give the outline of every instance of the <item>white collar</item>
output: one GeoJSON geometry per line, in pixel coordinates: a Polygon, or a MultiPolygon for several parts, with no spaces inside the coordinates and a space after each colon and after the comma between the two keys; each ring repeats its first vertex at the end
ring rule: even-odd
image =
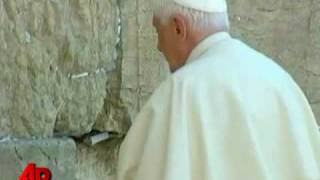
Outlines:
{"type": "Polygon", "coordinates": [[[193,49],[186,62],[186,64],[187,64],[194,61],[195,60],[202,54],[211,47],[218,42],[229,39],[231,39],[231,37],[229,33],[227,32],[220,32],[213,34],[209,36],[203,40],[193,49]]]}

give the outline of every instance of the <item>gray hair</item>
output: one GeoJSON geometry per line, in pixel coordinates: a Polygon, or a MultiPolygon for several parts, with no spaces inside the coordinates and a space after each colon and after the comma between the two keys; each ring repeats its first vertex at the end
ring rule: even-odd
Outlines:
{"type": "Polygon", "coordinates": [[[183,15],[184,16],[188,19],[190,23],[192,28],[197,29],[216,28],[228,30],[229,28],[229,21],[227,12],[215,13],[210,13],[197,10],[191,8],[185,7],[176,3],[172,0],[152,0],[153,9],[154,15],[160,19],[162,23],[167,23],[170,18],[174,15],[178,13],[183,15]]]}

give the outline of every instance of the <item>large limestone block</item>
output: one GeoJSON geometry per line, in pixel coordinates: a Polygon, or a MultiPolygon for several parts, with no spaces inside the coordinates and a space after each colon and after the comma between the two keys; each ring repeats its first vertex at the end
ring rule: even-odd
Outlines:
{"type": "Polygon", "coordinates": [[[289,72],[302,88],[310,102],[317,117],[320,123],[320,110],[318,105],[320,98],[320,64],[319,60],[320,56],[320,9],[320,1],[316,1],[306,0],[302,1],[282,0],[264,0],[260,1],[252,0],[228,0],[229,8],[229,15],[231,23],[231,31],[234,36],[246,42],[251,46],[257,49],[272,58],[282,66],[289,72]]]}
{"type": "Polygon", "coordinates": [[[308,86],[307,90],[307,94],[311,103],[319,124],[320,124],[320,1],[312,1],[311,8],[310,7],[309,29],[309,41],[307,57],[306,64],[306,72],[308,76],[307,86],[308,86]]]}
{"type": "Polygon", "coordinates": [[[97,117],[104,107],[104,99],[106,95],[106,83],[108,76],[108,72],[115,70],[118,12],[116,5],[116,0],[108,0],[104,1],[98,0],[16,0],[1,0],[0,5],[0,127],[0,136],[10,134],[21,137],[40,136],[51,136],[55,129],[57,133],[78,135],[91,131],[97,117]]]}
{"type": "Polygon", "coordinates": [[[75,173],[76,151],[76,146],[72,139],[62,138],[60,139],[53,139],[31,140],[0,140],[0,171],[1,179],[12,180],[17,180],[29,162],[33,162],[39,167],[45,167],[49,168],[52,174],[52,179],[60,179],[71,180],[75,179],[75,173]]]}

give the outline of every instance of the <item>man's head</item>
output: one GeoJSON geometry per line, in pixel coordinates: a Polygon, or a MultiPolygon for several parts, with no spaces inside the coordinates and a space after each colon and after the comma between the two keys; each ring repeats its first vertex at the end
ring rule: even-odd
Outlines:
{"type": "Polygon", "coordinates": [[[173,72],[184,65],[191,52],[199,42],[208,36],[217,32],[228,31],[229,25],[226,9],[225,0],[153,0],[154,8],[153,25],[157,31],[158,35],[158,49],[163,53],[169,64],[171,71],[173,72]],[[213,2],[215,2],[217,6],[215,7],[213,2]]]}

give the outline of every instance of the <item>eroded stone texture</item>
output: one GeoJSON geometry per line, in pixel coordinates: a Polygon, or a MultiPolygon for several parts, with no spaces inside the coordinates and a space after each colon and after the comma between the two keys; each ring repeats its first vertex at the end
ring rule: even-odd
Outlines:
{"type": "Polygon", "coordinates": [[[309,98],[311,104],[319,124],[320,124],[320,1],[314,0],[311,5],[310,12],[311,15],[309,19],[309,37],[310,41],[309,41],[307,57],[306,64],[306,72],[308,76],[307,86],[308,86],[307,90],[307,94],[309,98]]]}
{"type": "Polygon", "coordinates": [[[25,137],[36,136],[51,136],[55,129],[58,133],[69,134],[83,134],[91,130],[99,112],[103,111],[103,107],[106,90],[107,73],[115,68],[115,53],[118,12],[116,6],[116,0],[101,1],[81,0],[22,0],[18,1],[2,0],[0,4],[0,112],[0,136],[8,134],[25,137]]]}
{"type": "MultiPolygon", "coordinates": [[[[123,21],[122,16],[121,1],[117,0],[116,6],[114,8],[118,10],[119,14],[118,18],[117,31],[116,58],[115,56],[116,62],[116,66],[115,71],[108,75],[108,81],[106,87],[106,96],[104,100],[104,104],[103,111],[99,114],[96,122],[93,128],[96,130],[118,132],[116,133],[125,134],[130,126],[130,117],[128,113],[128,109],[125,105],[120,97],[121,86],[122,86],[121,82],[122,76],[121,74],[122,70],[123,52],[122,45],[123,39],[122,35],[123,29],[123,21]]],[[[127,68],[133,69],[136,67],[134,66],[127,68]]]]}
{"type": "Polygon", "coordinates": [[[63,138],[61,139],[53,139],[31,140],[6,140],[0,142],[0,171],[1,179],[12,180],[17,180],[22,173],[28,163],[33,162],[39,167],[45,167],[49,168],[52,174],[52,179],[68,179],[72,180],[75,179],[75,169],[76,147],[74,142],[70,139],[63,138]]]}
{"type": "Polygon", "coordinates": [[[150,3],[152,1],[146,0],[139,0],[135,1],[127,0],[123,0],[121,5],[122,9],[123,29],[123,51],[122,72],[122,76],[121,99],[128,109],[132,121],[137,113],[145,103],[153,91],[168,74],[168,69],[165,61],[157,49],[157,36],[152,24],[152,15],[150,3]]]}
{"type": "Polygon", "coordinates": [[[121,140],[119,139],[116,139],[104,142],[103,142],[92,147],[82,144],[77,144],[77,161],[75,165],[76,169],[76,180],[115,180],[117,160],[119,147],[121,140]]]}
{"type": "Polygon", "coordinates": [[[319,11],[320,1],[304,0],[305,1],[280,0],[266,0],[262,1],[250,0],[228,0],[229,6],[229,15],[231,23],[231,30],[232,34],[275,60],[289,72],[302,88],[312,105],[314,111],[319,122],[320,114],[320,110],[318,105],[320,98],[320,65],[319,61],[320,53],[320,16],[319,11]]]}

